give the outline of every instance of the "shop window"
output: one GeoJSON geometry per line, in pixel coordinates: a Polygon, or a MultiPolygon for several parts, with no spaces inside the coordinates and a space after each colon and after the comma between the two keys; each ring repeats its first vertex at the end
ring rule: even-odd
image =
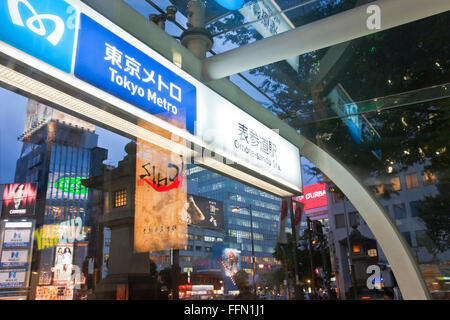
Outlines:
{"type": "Polygon", "coordinates": [[[122,189],[114,192],[114,208],[116,208],[123,207],[127,205],[127,194],[126,189],[122,189]]]}
{"type": "Polygon", "coordinates": [[[202,251],[202,246],[196,246],[195,249],[197,251],[202,251]]]}
{"type": "Polygon", "coordinates": [[[205,252],[212,252],[212,247],[205,247],[205,252]]]}
{"type": "Polygon", "coordinates": [[[340,228],[344,228],[345,226],[345,219],[344,214],[337,214],[333,217],[335,217],[335,224],[337,229],[340,228]]]}
{"type": "Polygon", "coordinates": [[[424,171],[422,175],[423,183],[423,184],[427,186],[427,185],[431,185],[436,184],[436,178],[435,174],[430,171],[424,171]]]}
{"type": "Polygon", "coordinates": [[[394,209],[394,213],[395,219],[404,219],[407,217],[405,204],[403,203],[398,203],[393,205],[394,209]]]}
{"type": "Polygon", "coordinates": [[[422,201],[412,201],[414,202],[410,202],[411,216],[412,217],[418,217],[419,214],[419,210],[422,206],[422,201]]]}
{"type": "Polygon", "coordinates": [[[406,188],[408,189],[415,188],[419,186],[417,175],[416,173],[413,173],[405,175],[406,188]]]}
{"type": "Polygon", "coordinates": [[[367,253],[368,256],[372,257],[376,257],[377,255],[377,250],[375,249],[369,249],[367,253]]]}
{"type": "Polygon", "coordinates": [[[195,240],[200,241],[202,240],[202,236],[198,235],[196,235],[195,238],[195,240]]]}
{"type": "Polygon", "coordinates": [[[397,191],[401,190],[401,184],[400,177],[398,176],[396,177],[394,177],[390,179],[391,187],[393,191],[397,191]]]}

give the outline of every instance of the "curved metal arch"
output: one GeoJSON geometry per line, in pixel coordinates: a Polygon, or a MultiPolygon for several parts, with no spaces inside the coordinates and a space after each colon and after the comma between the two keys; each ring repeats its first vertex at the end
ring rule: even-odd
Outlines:
{"type": "Polygon", "coordinates": [[[319,168],[346,196],[361,215],[374,235],[389,262],[401,291],[404,299],[413,300],[426,300],[431,299],[425,282],[409,246],[383,207],[363,183],[350,170],[324,150],[301,135],[302,141],[301,154],[319,168]]]}

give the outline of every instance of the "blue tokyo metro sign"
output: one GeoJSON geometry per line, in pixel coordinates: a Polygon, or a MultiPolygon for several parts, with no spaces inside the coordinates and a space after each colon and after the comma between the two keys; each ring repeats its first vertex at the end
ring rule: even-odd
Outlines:
{"type": "Polygon", "coordinates": [[[96,22],[84,14],[81,14],[76,63],[74,72],[76,77],[89,83],[150,113],[158,116],[193,133],[196,117],[196,87],[190,83],[96,22]]]}
{"type": "Polygon", "coordinates": [[[71,5],[62,0],[43,1],[41,0],[0,0],[0,40],[33,56],[68,73],[71,71],[74,44],[77,12],[71,5]]]}

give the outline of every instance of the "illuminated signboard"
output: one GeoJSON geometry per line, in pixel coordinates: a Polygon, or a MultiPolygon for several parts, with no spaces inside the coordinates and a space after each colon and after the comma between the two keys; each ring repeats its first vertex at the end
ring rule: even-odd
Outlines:
{"type": "Polygon", "coordinates": [[[84,186],[81,184],[81,180],[86,178],[78,177],[66,177],[68,178],[64,178],[58,179],[55,183],[55,188],[59,190],[61,190],[67,193],[78,194],[83,194],[87,193],[88,189],[84,186]]]}
{"type": "Polygon", "coordinates": [[[26,267],[28,262],[28,249],[24,249],[26,250],[4,250],[1,252],[0,267],[26,267]]]}
{"type": "MultiPolygon", "coordinates": [[[[260,174],[269,180],[277,182],[296,192],[301,191],[300,157],[298,148],[283,138],[279,134],[258,121],[122,29],[79,0],[11,0],[0,2],[0,19],[2,26],[0,33],[0,51],[79,90],[109,103],[113,106],[175,134],[230,161],[225,164],[237,164],[260,174]]],[[[210,166],[216,166],[227,172],[225,168],[213,161],[210,166]]]]}
{"type": "Polygon", "coordinates": [[[0,288],[16,288],[25,287],[25,282],[27,273],[27,269],[3,269],[5,270],[0,270],[0,288]]]}
{"type": "Polygon", "coordinates": [[[327,205],[327,199],[325,187],[325,183],[319,183],[307,186],[304,186],[303,191],[304,195],[294,198],[304,204],[304,208],[305,210],[328,206],[327,205]]]}
{"type": "Polygon", "coordinates": [[[37,189],[37,183],[16,183],[14,184],[7,184],[4,186],[3,195],[2,214],[7,216],[34,215],[35,206],[37,189]]]}
{"type": "Polygon", "coordinates": [[[77,55],[75,67],[75,76],[143,109],[181,126],[193,134],[196,111],[196,88],[191,84],[150,57],[82,13],[78,40],[77,55]]]}
{"type": "Polygon", "coordinates": [[[68,2],[61,0],[44,1],[40,0],[2,0],[0,3],[0,19],[1,23],[0,34],[0,39],[5,42],[41,60],[66,72],[71,72],[75,33],[75,29],[76,11],[68,2]]]}

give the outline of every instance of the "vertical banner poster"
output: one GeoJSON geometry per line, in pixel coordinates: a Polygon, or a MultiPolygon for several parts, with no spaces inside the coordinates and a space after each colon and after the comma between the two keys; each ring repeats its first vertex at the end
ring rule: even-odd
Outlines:
{"type": "Polygon", "coordinates": [[[73,244],[58,244],[55,248],[55,257],[53,270],[54,272],[53,285],[67,285],[70,283],[72,276],[72,272],[73,254],[74,248],[73,244]]]}
{"type": "MultiPolygon", "coordinates": [[[[187,245],[187,220],[183,210],[187,201],[186,184],[183,177],[185,163],[183,157],[141,139],[137,139],[136,164],[135,218],[134,247],[135,252],[150,252],[174,249],[184,249],[187,245]]],[[[151,131],[162,135],[166,134],[152,125],[142,123],[139,125],[151,131]]]]}

